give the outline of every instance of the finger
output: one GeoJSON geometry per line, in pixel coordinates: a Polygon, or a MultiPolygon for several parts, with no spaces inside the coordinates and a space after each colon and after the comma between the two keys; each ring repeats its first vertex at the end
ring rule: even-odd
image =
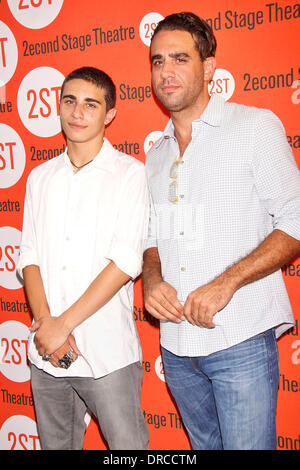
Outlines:
{"type": "Polygon", "coordinates": [[[37,330],[38,330],[38,329],[40,326],[40,322],[38,321],[36,322],[32,325],[31,326],[29,329],[32,333],[33,332],[37,330]]]}
{"type": "Polygon", "coordinates": [[[199,310],[198,312],[198,316],[195,316],[195,321],[198,326],[202,326],[201,327],[210,329],[215,328],[215,325],[213,321],[213,317],[216,312],[215,311],[215,310],[212,311],[208,309],[206,310],[199,310]]]}
{"type": "Polygon", "coordinates": [[[152,299],[160,305],[160,306],[171,314],[179,318],[183,317],[183,307],[182,305],[172,291],[168,290],[161,290],[160,292],[156,293],[149,298],[152,299]]]}
{"type": "Polygon", "coordinates": [[[70,346],[72,350],[75,354],[74,355],[74,361],[77,357],[78,355],[82,355],[81,354],[77,346],[75,339],[73,335],[70,335],[68,339],[69,346],[70,346]],[[75,357],[76,354],[76,358],[75,357]]]}
{"type": "Polygon", "coordinates": [[[150,306],[148,303],[146,306],[147,311],[153,315],[156,318],[160,320],[176,322],[176,323],[180,323],[182,319],[177,317],[178,313],[175,309],[175,314],[174,314],[162,306],[160,302],[159,302],[152,298],[150,306]]]}
{"type": "Polygon", "coordinates": [[[38,353],[41,357],[42,355],[43,357],[44,353],[47,353],[45,349],[43,347],[38,347],[40,348],[37,348],[38,353]]]}
{"type": "Polygon", "coordinates": [[[176,296],[172,296],[165,294],[163,294],[163,302],[165,302],[167,306],[167,309],[172,313],[180,317],[183,315],[183,306],[176,296]]]}
{"type": "MultiPolygon", "coordinates": [[[[177,309],[167,298],[163,297],[160,300],[159,304],[161,308],[162,309],[173,317],[176,317],[177,319],[181,319],[183,315],[183,309],[177,309]]],[[[181,304],[180,305],[182,308],[181,304]]]]}
{"type": "Polygon", "coordinates": [[[59,367],[59,363],[57,359],[54,359],[52,355],[51,356],[49,361],[54,367],[58,368],[59,367]]]}
{"type": "Polygon", "coordinates": [[[153,304],[154,309],[158,312],[162,319],[174,322],[179,323],[182,321],[182,314],[180,314],[177,310],[173,308],[171,304],[169,304],[167,300],[164,299],[159,302],[155,301],[154,299],[153,304]]]}
{"type": "Polygon", "coordinates": [[[184,316],[190,323],[194,325],[196,324],[194,319],[193,312],[192,302],[188,297],[184,305],[184,316]]]}
{"type": "MultiPolygon", "coordinates": [[[[159,299],[164,302],[167,302],[168,305],[172,307],[170,311],[176,310],[181,317],[183,313],[183,306],[177,297],[177,293],[175,289],[171,286],[167,284],[163,284],[161,288],[158,293],[160,297],[156,298],[159,299]]],[[[152,296],[155,297],[155,295],[152,296]]]]}

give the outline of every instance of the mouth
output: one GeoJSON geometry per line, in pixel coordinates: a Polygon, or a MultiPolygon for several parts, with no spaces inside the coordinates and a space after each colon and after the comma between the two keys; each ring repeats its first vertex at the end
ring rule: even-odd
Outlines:
{"type": "Polygon", "coordinates": [[[163,85],[161,88],[162,92],[166,94],[169,94],[174,92],[178,90],[179,88],[179,86],[172,84],[173,85],[167,84],[169,85],[163,85]]]}
{"type": "Polygon", "coordinates": [[[86,129],[87,126],[78,124],[79,123],[75,123],[71,122],[72,123],[68,123],[68,124],[71,129],[78,130],[82,130],[86,129]]]}

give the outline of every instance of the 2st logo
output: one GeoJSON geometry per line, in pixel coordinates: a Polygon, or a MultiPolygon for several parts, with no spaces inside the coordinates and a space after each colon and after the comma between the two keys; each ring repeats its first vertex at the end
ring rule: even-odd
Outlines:
{"type": "Polygon", "coordinates": [[[300,340],[294,340],[291,346],[295,351],[292,353],[291,358],[291,362],[295,365],[299,365],[300,363],[300,340]]]}
{"type": "Polygon", "coordinates": [[[234,78],[230,72],[224,69],[216,69],[214,75],[212,79],[209,83],[208,90],[210,95],[216,94],[223,97],[226,101],[231,98],[234,92],[235,88],[235,82],[234,78]]]}
{"type": "Polygon", "coordinates": [[[12,338],[10,340],[4,337],[0,340],[1,348],[0,363],[5,364],[10,364],[19,365],[26,362],[27,353],[28,345],[28,340],[24,339],[12,338]],[[24,360],[25,357],[25,362],[24,360]]]}
{"type": "Polygon", "coordinates": [[[50,137],[58,134],[61,130],[59,115],[59,106],[60,92],[64,77],[62,73],[55,69],[50,67],[40,67],[34,69],[25,76],[20,85],[17,100],[18,111],[22,121],[25,126],[31,133],[40,137],[50,137]]]}
{"type": "Polygon", "coordinates": [[[0,188],[7,188],[13,186],[21,177],[25,168],[26,158],[25,149],[22,140],[15,130],[8,125],[0,123],[0,188]]]}
{"type": "Polygon", "coordinates": [[[52,23],[59,13],[62,7],[64,0],[7,0],[8,5],[12,14],[19,23],[28,28],[33,29],[39,29],[43,28],[52,23]]]}
{"type": "Polygon", "coordinates": [[[163,133],[160,131],[153,131],[147,135],[144,141],[144,149],[145,155],[155,143],[161,137],[163,133]]]}
{"type": "Polygon", "coordinates": [[[37,450],[37,443],[39,439],[40,438],[36,435],[28,435],[24,433],[15,434],[14,432],[9,432],[7,438],[8,438],[8,442],[11,442],[11,445],[10,450],[37,450]]]}
{"type": "Polygon", "coordinates": [[[149,47],[150,45],[152,36],[155,29],[159,21],[163,20],[164,18],[160,13],[152,12],[147,14],[143,17],[143,18],[140,23],[139,30],[140,37],[142,41],[145,45],[149,47]]]}
{"type": "Polygon", "coordinates": [[[21,236],[21,232],[13,227],[0,227],[0,286],[1,286],[7,289],[13,290],[21,288],[23,286],[23,282],[21,278],[17,274],[17,264],[18,260],[21,236]]]}
{"type": "Polygon", "coordinates": [[[156,360],[155,363],[155,370],[158,377],[164,382],[165,382],[165,375],[164,370],[163,363],[161,355],[159,355],[156,360]]]}
{"type": "Polygon", "coordinates": [[[32,102],[28,115],[28,119],[33,119],[41,117],[49,117],[52,111],[51,106],[51,94],[54,93],[56,106],[55,105],[53,111],[56,116],[59,116],[59,92],[61,88],[59,85],[55,87],[51,87],[50,89],[46,88],[42,88],[38,91],[33,89],[29,89],[27,93],[27,101],[32,102]],[[40,106],[37,104],[40,103],[40,106]]]}
{"type": "Polygon", "coordinates": [[[0,324],[0,372],[8,379],[14,382],[20,383],[27,382],[30,378],[30,371],[27,359],[28,346],[29,330],[27,326],[20,322],[16,321],[8,321],[0,324]]]}
{"type": "Polygon", "coordinates": [[[8,245],[4,247],[0,246],[0,271],[5,271],[12,272],[16,270],[16,266],[15,257],[18,255],[20,247],[19,245],[11,246],[12,245],[8,245]]]}
{"type": "Polygon", "coordinates": [[[18,61],[18,50],[16,41],[14,36],[12,32],[4,22],[0,21],[0,83],[0,87],[4,86],[11,78],[14,74],[18,61]]]}
{"type": "Polygon", "coordinates": [[[8,418],[3,424],[0,431],[0,448],[4,450],[40,450],[40,446],[36,423],[30,418],[26,416],[22,415],[15,415],[8,418]]]}
{"type": "Polygon", "coordinates": [[[40,7],[43,3],[45,4],[52,5],[52,0],[19,0],[18,8],[19,10],[23,10],[31,7],[36,8],[40,7]]]}

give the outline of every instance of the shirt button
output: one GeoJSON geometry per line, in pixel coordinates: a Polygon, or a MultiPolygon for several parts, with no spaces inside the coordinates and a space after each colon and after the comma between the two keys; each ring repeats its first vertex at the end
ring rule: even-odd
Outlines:
{"type": "Polygon", "coordinates": [[[184,198],[184,194],[182,194],[181,193],[180,198],[184,198]]]}
{"type": "Polygon", "coordinates": [[[184,272],[186,268],[185,267],[181,267],[181,271],[184,272]]]}
{"type": "Polygon", "coordinates": [[[183,236],[184,234],[183,230],[182,232],[181,230],[180,235],[183,236]]]}

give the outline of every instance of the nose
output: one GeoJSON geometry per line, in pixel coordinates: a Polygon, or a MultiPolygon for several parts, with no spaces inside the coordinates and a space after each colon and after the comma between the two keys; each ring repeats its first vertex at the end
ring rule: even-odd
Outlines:
{"type": "Polygon", "coordinates": [[[83,116],[83,111],[82,107],[79,103],[75,103],[72,111],[72,116],[78,118],[83,116]]]}
{"type": "Polygon", "coordinates": [[[173,65],[171,61],[165,60],[161,67],[161,74],[163,78],[167,78],[171,76],[173,77],[175,74],[173,65]]]}

